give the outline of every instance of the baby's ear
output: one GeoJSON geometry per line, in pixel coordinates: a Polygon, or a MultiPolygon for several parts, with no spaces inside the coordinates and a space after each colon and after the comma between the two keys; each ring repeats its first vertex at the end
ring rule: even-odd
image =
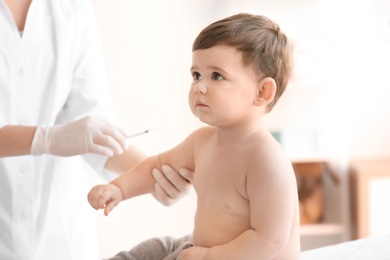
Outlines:
{"type": "Polygon", "coordinates": [[[267,77],[262,79],[258,82],[258,84],[256,90],[256,97],[254,103],[257,106],[261,106],[270,104],[273,100],[276,92],[276,84],[273,78],[267,77]]]}

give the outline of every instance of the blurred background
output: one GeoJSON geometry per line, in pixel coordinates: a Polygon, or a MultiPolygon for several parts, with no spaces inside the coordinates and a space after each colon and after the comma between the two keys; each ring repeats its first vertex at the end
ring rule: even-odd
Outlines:
{"type": "MultiPolygon", "coordinates": [[[[154,129],[149,133],[133,139],[147,153],[154,154],[170,148],[180,142],[201,124],[191,113],[187,103],[187,94],[192,80],[190,73],[192,42],[200,31],[210,23],[235,13],[246,12],[268,16],[275,21],[290,38],[294,46],[294,74],[286,92],[274,109],[266,118],[267,125],[290,154],[293,163],[315,164],[320,166],[324,207],[320,218],[312,223],[302,224],[302,250],[309,249],[367,236],[390,234],[390,117],[390,0],[239,0],[168,0],[164,1],[150,0],[139,1],[127,0],[93,0],[100,28],[111,93],[117,112],[130,132],[154,129]]],[[[142,241],[155,236],[179,236],[191,233],[196,203],[195,195],[193,191],[174,206],[165,207],[156,202],[151,196],[142,196],[122,203],[106,218],[98,211],[101,251],[101,257],[109,257],[122,250],[127,250],[142,241]]],[[[92,185],[105,181],[91,173],[92,185]]]]}

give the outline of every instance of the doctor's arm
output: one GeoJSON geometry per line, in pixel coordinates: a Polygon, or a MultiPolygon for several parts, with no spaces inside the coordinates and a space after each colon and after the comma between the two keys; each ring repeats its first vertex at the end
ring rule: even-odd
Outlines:
{"type": "Polygon", "coordinates": [[[7,125],[0,128],[0,157],[6,157],[32,154],[33,155],[49,154],[61,156],[70,156],[82,154],[91,153],[109,156],[122,153],[127,146],[126,141],[126,133],[118,127],[108,122],[98,118],[90,117],[85,117],[78,120],[65,124],[50,126],[29,126],[7,125]]]}
{"type": "MultiPolygon", "coordinates": [[[[37,126],[29,126],[7,125],[0,128],[0,157],[7,157],[29,155],[35,149],[31,146],[48,147],[46,153],[50,153],[50,146],[57,147],[57,154],[75,155],[83,153],[80,149],[80,143],[87,145],[86,143],[79,140],[93,134],[87,132],[91,125],[88,128],[88,122],[95,120],[96,119],[81,120],[61,126],[65,130],[66,134],[61,134],[56,137],[46,138],[35,138],[37,126]]],[[[164,205],[170,205],[176,202],[187,193],[191,185],[193,171],[184,168],[176,171],[166,164],[160,169],[153,169],[153,175],[155,179],[154,190],[152,194],[158,201],[164,205]]],[[[106,168],[113,172],[120,174],[133,167],[146,157],[140,150],[135,147],[130,147],[121,154],[115,155],[109,158],[106,163],[106,168]]],[[[106,140],[113,142],[114,147],[110,146],[105,147],[110,153],[119,152],[118,149],[124,149],[124,143],[119,143],[115,144],[115,137],[106,136],[106,140]]],[[[88,151],[88,145],[83,150],[88,151]]],[[[92,153],[92,148],[88,152],[92,153]]],[[[100,128],[94,128],[95,131],[100,128]]]]}
{"type": "Polygon", "coordinates": [[[0,157],[9,157],[13,156],[26,155],[30,154],[31,146],[32,141],[35,133],[36,127],[32,126],[24,126],[8,125],[4,125],[0,130],[0,157]]]}

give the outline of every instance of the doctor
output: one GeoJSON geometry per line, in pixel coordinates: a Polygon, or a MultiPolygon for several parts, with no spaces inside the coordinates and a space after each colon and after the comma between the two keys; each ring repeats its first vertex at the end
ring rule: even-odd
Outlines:
{"type": "MultiPolygon", "coordinates": [[[[120,173],[133,166],[146,156],[135,147],[126,145],[126,133],[120,128],[108,96],[105,74],[98,30],[93,7],[88,0],[0,0],[0,259],[5,260],[70,260],[74,259],[87,260],[98,260],[97,236],[95,216],[86,199],[90,187],[79,161],[79,154],[98,172],[104,174],[107,170],[120,173]]],[[[156,172],[156,191],[155,196],[162,204],[171,204],[187,191],[192,173],[184,170],[179,174],[167,166],[164,173],[156,172]]]]}

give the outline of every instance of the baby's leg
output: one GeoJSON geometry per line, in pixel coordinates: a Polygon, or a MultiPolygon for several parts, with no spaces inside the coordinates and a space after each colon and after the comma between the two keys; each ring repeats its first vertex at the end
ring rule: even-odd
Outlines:
{"type": "Polygon", "coordinates": [[[191,236],[189,235],[182,238],[178,239],[175,240],[175,248],[173,252],[166,256],[163,260],[176,260],[176,259],[182,250],[183,252],[183,250],[193,246],[191,236]]]}
{"type": "MultiPolygon", "coordinates": [[[[172,237],[153,238],[140,243],[129,251],[123,251],[119,253],[115,256],[107,260],[142,260],[146,259],[151,260],[161,260],[167,257],[176,250],[180,248],[184,243],[189,242],[190,236],[186,236],[182,238],[176,239],[172,237]]],[[[169,259],[176,259],[174,258],[166,258],[169,259]]]]}

